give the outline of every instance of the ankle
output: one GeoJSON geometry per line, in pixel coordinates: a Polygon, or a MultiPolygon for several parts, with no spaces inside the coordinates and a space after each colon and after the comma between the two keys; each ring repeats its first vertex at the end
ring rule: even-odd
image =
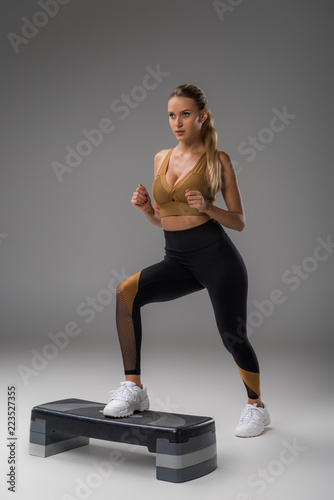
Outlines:
{"type": "Polygon", "coordinates": [[[138,387],[142,389],[143,387],[140,379],[140,375],[136,375],[132,374],[134,375],[126,375],[125,377],[126,381],[130,381],[135,383],[138,387]]]}
{"type": "Polygon", "coordinates": [[[264,404],[261,400],[259,397],[259,399],[255,399],[255,400],[249,398],[248,400],[248,404],[254,405],[252,404],[256,403],[257,407],[259,407],[264,408],[264,404]]]}

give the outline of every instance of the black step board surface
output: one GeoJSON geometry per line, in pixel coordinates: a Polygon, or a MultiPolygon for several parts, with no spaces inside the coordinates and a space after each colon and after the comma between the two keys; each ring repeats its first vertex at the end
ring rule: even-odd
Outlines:
{"type": "Polygon", "coordinates": [[[183,482],[198,478],[215,470],[217,466],[217,451],[216,446],[215,423],[211,417],[179,414],[148,410],[141,412],[135,412],[131,417],[119,418],[107,417],[103,415],[104,403],[100,403],[73,398],[50,402],[34,407],[31,412],[30,435],[30,455],[42,457],[47,457],[89,444],[89,438],[94,438],[123,443],[146,446],[150,452],[156,453],[156,479],[172,482],[183,482]]]}
{"type": "Polygon", "coordinates": [[[191,438],[209,431],[215,432],[215,421],[210,417],[179,414],[148,410],[141,412],[135,412],[133,416],[122,418],[105,417],[102,412],[106,404],[72,398],[59,401],[55,401],[36,406],[32,409],[31,420],[39,419],[47,420],[47,427],[54,432],[64,432],[75,435],[126,443],[146,446],[150,452],[156,452],[156,443],[158,438],[165,438],[171,443],[179,443],[186,442],[191,438]]]}

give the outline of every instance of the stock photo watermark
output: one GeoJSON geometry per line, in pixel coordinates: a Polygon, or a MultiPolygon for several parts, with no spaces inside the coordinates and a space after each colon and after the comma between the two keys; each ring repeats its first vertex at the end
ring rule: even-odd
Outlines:
{"type": "Polygon", "coordinates": [[[29,41],[37,36],[41,28],[44,28],[49,22],[53,18],[57,15],[60,10],[60,6],[68,4],[71,0],[38,0],[37,4],[42,10],[37,10],[29,20],[26,16],[21,17],[22,25],[20,30],[20,34],[13,32],[8,32],[7,37],[15,54],[18,54],[22,45],[27,45],[29,41]]]}
{"type": "Polygon", "coordinates": [[[100,461],[92,461],[92,467],[93,471],[88,474],[84,479],[78,477],[75,479],[74,494],[63,493],[60,498],[63,500],[84,500],[90,498],[93,493],[103,484],[104,480],[109,479],[113,473],[115,469],[125,462],[125,457],[119,450],[112,450],[109,455],[108,460],[100,461]]]}
{"type": "MultiPolygon", "coordinates": [[[[270,461],[266,467],[260,468],[255,472],[248,476],[247,481],[248,486],[255,488],[255,494],[261,495],[267,488],[271,484],[275,482],[277,478],[283,474],[287,466],[291,465],[307,448],[298,444],[296,438],[294,438],[291,444],[286,440],[282,441],[283,448],[279,451],[278,457],[270,461]]],[[[239,492],[234,500],[251,500],[252,497],[246,492],[239,492]]]]}
{"type": "MultiPolygon", "coordinates": [[[[276,458],[270,461],[266,467],[260,468],[255,472],[249,475],[247,479],[247,483],[251,488],[255,488],[255,494],[261,495],[267,488],[271,484],[275,482],[277,478],[283,474],[287,466],[291,465],[307,448],[297,443],[297,439],[295,437],[291,443],[285,440],[282,443],[283,447],[276,458]]],[[[247,492],[239,492],[235,498],[235,500],[251,500],[252,497],[247,492]]]]}
{"type": "MultiPolygon", "coordinates": [[[[271,291],[268,298],[261,301],[255,300],[253,302],[255,309],[247,315],[246,323],[239,315],[238,319],[237,336],[227,331],[223,335],[231,341],[232,350],[234,345],[238,343],[242,343],[244,338],[250,337],[254,333],[255,329],[262,326],[266,318],[270,318],[277,307],[285,302],[288,297],[281,289],[276,288],[271,291]]],[[[315,239],[319,244],[314,248],[313,255],[306,256],[299,265],[294,264],[281,275],[281,279],[284,284],[290,285],[289,289],[293,292],[299,289],[302,283],[308,279],[318,268],[320,262],[326,261],[334,252],[334,244],[330,233],[325,240],[319,236],[315,239]]]]}
{"type": "MultiPolygon", "coordinates": [[[[64,175],[70,173],[81,164],[82,160],[90,155],[94,149],[101,145],[105,136],[111,133],[116,129],[116,125],[110,118],[104,117],[99,122],[96,128],[90,130],[82,129],[81,132],[85,139],[81,139],[75,146],[68,145],[64,148],[67,152],[64,162],[54,161],[50,164],[59,182],[63,182],[64,175]]],[[[134,108],[135,109],[146,99],[149,92],[157,88],[160,83],[162,83],[164,78],[168,77],[170,73],[165,71],[161,71],[159,63],[154,69],[149,65],[144,68],[147,72],[144,76],[140,85],[134,86],[129,94],[121,94],[120,98],[112,100],[110,108],[116,114],[120,120],[126,119],[134,108]]]]}
{"type": "MultiPolygon", "coordinates": [[[[24,385],[28,385],[30,377],[36,376],[47,367],[50,361],[55,359],[68,345],[71,339],[78,336],[82,330],[76,321],[68,321],[63,330],[55,334],[49,331],[48,336],[51,341],[44,345],[40,352],[36,349],[31,349],[32,357],[29,367],[20,363],[17,368],[24,385]]],[[[229,332],[225,332],[224,336],[230,340],[232,350],[234,344],[243,342],[243,338],[251,336],[255,330],[263,325],[265,318],[270,318],[277,307],[286,301],[287,296],[280,288],[274,288],[268,297],[260,301],[254,299],[253,303],[256,308],[247,315],[246,323],[242,318],[238,316],[237,336],[229,332]]],[[[299,265],[294,264],[282,274],[281,278],[283,283],[290,286],[290,291],[295,291],[300,288],[301,284],[306,280],[318,269],[319,263],[327,260],[334,252],[334,244],[330,233],[325,240],[319,236],[315,239],[319,244],[313,249],[313,255],[305,257],[299,265]]],[[[123,269],[121,275],[116,270],[111,271],[114,276],[110,280],[106,288],[101,289],[94,297],[88,297],[76,307],[76,312],[79,317],[84,317],[85,323],[91,323],[99,312],[111,303],[116,293],[115,282],[119,279],[119,283],[128,278],[123,269]]]]}
{"type": "Polygon", "coordinates": [[[299,457],[301,452],[305,451],[307,447],[298,445],[296,437],[291,444],[285,440],[282,442],[283,446],[277,459],[270,461],[266,468],[259,468],[256,473],[251,474],[248,478],[247,482],[252,488],[257,488],[256,493],[259,494],[263,493],[266,489],[268,484],[273,483],[284,471],[286,466],[291,464],[299,457]]]}
{"type": "Polygon", "coordinates": [[[17,492],[17,438],[17,384],[7,385],[7,442],[6,446],[7,450],[7,468],[6,479],[8,491],[17,492]]]}
{"type": "Polygon", "coordinates": [[[245,159],[249,162],[253,161],[256,157],[258,151],[263,151],[267,145],[273,141],[275,134],[283,131],[297,115],[295,114],[288,113],[286,104],[282,112],[275,108],[272,109],[273,115],[269,122],[269,126],[261,128],[255,136],[248,135],[247,140],[241,142],[238,147],[238,152],[243,155],[248,154],[250,155],[245,159]]]}
{"type": "MultiPolygon", "coordinates": [[[[95,491],[102,486],[105,480],[111,477],[117,467],[126,463],[126,455],[117,449],[110,452],[107,460],[97,461],[95,460],[91,462],[91,467],[92,471],[83,478],[79,477],[75,478],[75,483],[73,487],[74,492],[61,494],[61,500],[84,500],[90,498],[95,491]]],[[[123,432],[120,438],[121,444],[128,444],[127,453],[134,453],[138,448],[146,445],[150,436],[156,432],[156,428],[142,427],[138,428],[123,432]]],[[[173,404],[170,400],[170,396],[167,396],[165,400],[157,399],[155,401],[154,411],[171,412],[179,408],[179,404],[173,404]]],[[[140,426],[141,413],[133,415],[138,418],[138,423],[140,426]]]]}
{"type": "MultiPolygon", "coordinates": [[[[48,332],[48,341],[41,350],[31,349],[32,358],[29,366],[21,364],[17,366],[18,372],[25,386],[29,384],[31,377],[35,377],[45,370],[51,361],[53,361],[60,353],[66,349],[72,339],[78,336],[83,331],[76,320],[67,322],[62,330],[56,333],[48,332]]],[[[77,316],[84,318],[85,323],[90,324],[95,318],[97,313],[103,312],[104,308],[110,305],[116,295],[116,291],[117,285],[129,277],[123,268],[120,275],[114,268],[111,272],[113,276],[109,281],[106,288],[99,290],[95,297],[87,297],[85,301],[80,302],[76,308],[76,312],[77,316]]]]}
{"type": "MultiPolygon", "coordinates": [[[[281,112],[277,107],[272,109],[273,116],[270,118],[268,127],[264,127],[259,130],[256,135],[249,135],[246,140],[243,141],[238,145],[237,150],[240,155],[248,155],[245,161],[251,162],[255,159],[259,152],[262,152],[274,139],[276,134],[281,132],[298,116],[295,114],[289,113],[285,104],[281,112]]],[[[234,170],[237,175],[242,172],[243,168],[240,166],[239,162],[235,160],[231,160],[234,170]]]]}
{"type": "Polygon", "coordinates": [[[225,15],[234,12],[235,8],[236,7],[240,5],[245,1],[243,0],[224,0],[226,1],[218,0],[213,0],[212,4],[219,18],[222,23],[225,19],[225,15]]]}

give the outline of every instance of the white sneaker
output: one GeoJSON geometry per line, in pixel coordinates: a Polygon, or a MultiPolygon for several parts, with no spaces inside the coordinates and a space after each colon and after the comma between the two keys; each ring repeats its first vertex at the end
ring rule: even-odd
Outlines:
{"type": "Polygon", "coordinates": [[[264,408],[258,407],[256,403],[252,404],[246,404],[246,406],[242,411],[238,425],[235,430],[235,435],[239,437],[254,437],[260,435],[263,431],[265,426],[269,425],[271,421],[267,406],[264,403],[264,408]]]}
{"type": "Polygon", "coordinates": [[[144,411],[148,409],[150,404],[147,393],[147,389],[144,383],[142,389],[133,382],[128,381],[124,381],[119,388],[109,393],[110,398],[107,405],[103,408],[103,415],[117,418],[131,416],[136,410],[140,411],[144,411]]]}

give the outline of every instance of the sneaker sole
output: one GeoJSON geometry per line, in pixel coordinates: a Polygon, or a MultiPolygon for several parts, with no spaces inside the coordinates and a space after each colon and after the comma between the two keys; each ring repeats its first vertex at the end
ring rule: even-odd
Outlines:
{"type": "Polygon", "coordinates": [[[262,434],[264,429],[262,429],[258,434],[248,435],[247,434],[235,433],[235,436],[245,438],[249,438],[256,437],[262,434]]]}

